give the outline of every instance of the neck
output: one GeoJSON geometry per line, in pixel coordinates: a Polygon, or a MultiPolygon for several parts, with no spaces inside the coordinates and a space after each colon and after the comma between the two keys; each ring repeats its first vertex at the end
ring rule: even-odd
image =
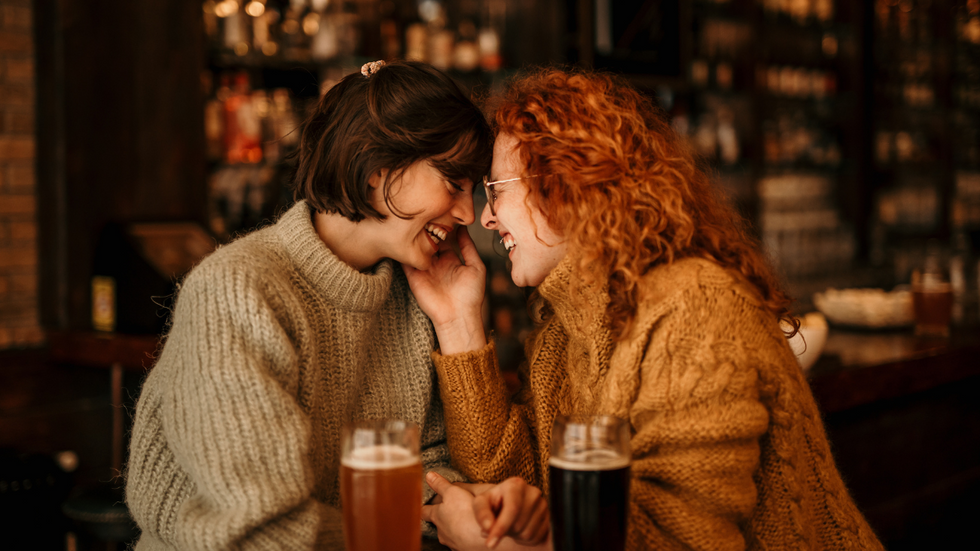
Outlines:
{"type": "Polygon", "coordinates": [[[338,258],[358,271],[364,271],[378,263],[383,257],[371,244],[371,240],[367,238],[367,231],[371,221],[353,222],[337,213],[330,213],[314,212],[313,217],[314,229],[319,237],[338,258]]]}

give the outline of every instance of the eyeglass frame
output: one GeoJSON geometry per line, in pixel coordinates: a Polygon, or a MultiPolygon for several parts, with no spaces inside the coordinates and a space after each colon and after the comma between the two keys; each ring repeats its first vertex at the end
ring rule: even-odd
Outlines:
{"type": "Polygon", "coordinates": [[[482,180],[483,185],[487,199],[487,203],[493,216],[496,216],[494,205],[495,199],[495,192],[490,188],[498,184],[511,182],[540,176],[541,175],[534,175],[524,176],[500,180],[492,181],[489,180],[489,175],[485,175],[482,180]]]}

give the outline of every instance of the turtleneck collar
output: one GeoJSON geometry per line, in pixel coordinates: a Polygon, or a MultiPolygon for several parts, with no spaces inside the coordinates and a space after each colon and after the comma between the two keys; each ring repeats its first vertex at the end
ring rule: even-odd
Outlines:
{"type": "Polygon", "coordinates": [[[392,260],[384,259],[366,273],[358,271],[338,258],[317,235],[313,225],[311,207],[304,201],[299,201],[284,214],[276,224],[276,230],[287,253],[301,275],[324,297],[339,308],[354,312],[377,311],[388,297],[396,268],[392,260]]]}
{"type": "Polygon", "coordinates": [[[553,269],[537,289],[539,294],[547,301],[562,324],[571,335],[586,342],[609,337],[609,329],[606,320],[606,308],[609,303],[608,286],[596,283],[584,285],[573,267],[574,262],[569,254],[553,269]],[[574,296],[572,285],[575,281],[574,296]]]}

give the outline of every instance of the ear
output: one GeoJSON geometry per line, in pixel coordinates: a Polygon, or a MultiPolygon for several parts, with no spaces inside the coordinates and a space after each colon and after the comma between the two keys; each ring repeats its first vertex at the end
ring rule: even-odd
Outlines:
{"type": "Polygon", "coordinates": [[[389,169],[381,169],[369,177],[368,182],[369,186],[375,189],[379,189],[386,180],[389,174],[389,169]]]}

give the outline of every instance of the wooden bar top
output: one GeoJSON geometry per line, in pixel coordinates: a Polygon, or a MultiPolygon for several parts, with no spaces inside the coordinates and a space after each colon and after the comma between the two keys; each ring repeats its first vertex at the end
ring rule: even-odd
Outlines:
{"type": "MultiPolygon", "coordinates": [[[[881,400],[900,397],[980,375],[980,325],[953,327],[949,338],[928,338],[915,336],[911,329],[891,331],[851,331],[831,328],[822,355],[806,373],[814,395],[823,413],[833,413],[881,400]]],[[[128,370],[145,371],[152,367],[159,343],[159,337],[152,335],[129,335],[112,333],[58,331],[47,334],[51,358],[61,362],[102,367],[108,367],[117,362],[128,370]]]]}
{"type": "Polygon", "coordinates": [[[159,342],[159,337],[155,335],[140,335],[87,331],[49,331],[47,335],[49,351],[51,359],[58,362],[98,367],[109,367],[118,362],[126,369],[136,371],[147,371],[152,367],[159,342]]]}
{"type": "Polygon", "coordinates": [[[831,328],[821,357],[807,373],[813,394],[824,413],[833,413],[878,401],[900,397],[980,375],[980,325],[954,326],[948,338],[916,337],[911,329],[888,331],[853,331],[831,328]]]}

